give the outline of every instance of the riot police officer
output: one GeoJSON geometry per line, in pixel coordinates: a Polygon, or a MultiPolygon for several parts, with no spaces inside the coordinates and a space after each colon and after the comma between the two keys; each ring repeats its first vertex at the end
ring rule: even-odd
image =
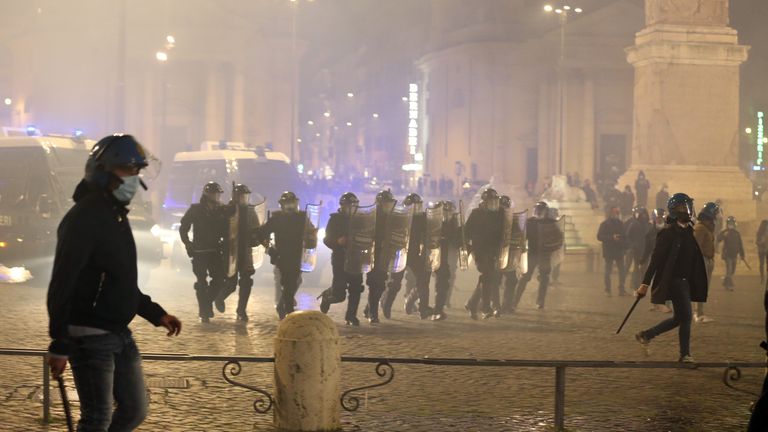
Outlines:
{"type": "Polygon", "coordinates": [[[338,212],[331,215],[326,228],[324,243],[332,252],[332,269],[333,275],[332,286],[321,294],[321,303],[320,308],[323,313],[327,313],[331,304],[342,303],[348,295],[348,300],[345,321],[347,325],[359,326],[357,315],[361,294],[364,291],[362,273],[348,273],[345,269],[346,250],[348,239],[350,219],[357,209],[359,201],[355,194],[348,192],[340,196],[338,212]]]}
{"type": "Polygon", "coordinates": [[[429,305],[429,289],[431,269],[427,269],[428,252],[424,246],[427,226],[426,219],[426,214],[423,210],[423,199],[417,194],[411,193],[404,199],[403,204],[407,207],[413,207],[413,215],[407,257],[407,269],[397,273],[392,274],[384,295],[383,311],[386,318],[391,316],[391,308],[401,288],[406,270],[410,270],[415,278],[415,289],[407,285],[409,291],[405,293],[405,308],[407,313],[414,310],[418,300],[418,309],[421,320],[431,318],[433,312],[429,305]]]}
{"type": "Polygon", "coordinates": [[[497,267],[497,263],[500,252],[500,239],[502,238],[503,222],[500,210],[500,197],[494,189],[489,188],[482,192],[480,206],[472,211],[466,222],[465,233],[470,244],[476,265],[480,274],[475,290],[466,304],[465,309],[469,312],[472,319],[478,319],[478,307],[482,298],[482,311],[485,319],[493,315],[490,305],[494,290],[498,291],[501,280],[501,273],[497,267]]]}
{"type": "MultiPolygon", "coordinates": [[[[517,270],[507,271],[502,273],[504,293],[502,300],[501,307],[496,306],[499,304],[497,290],[494,292],[494,296],[493,300],[495,312],[498,316],[499,311],[507,313],[514,312],[514,300],[516,296],[516,290],[519,279],[518,281],[517,270]]],[[[500,197],[500,209],[503,211],[512,207],[511,199],[508,196],[504,195],[500,197]]]]}
{"type": "Polygon", "coordinates": [[[537,302],[537,306],[540,310],[544,308],[552,262],[552,254],[563,246],[563,233],[558,226],[556,221],[549,217],[549,207],[546,202],[542,201],[535,205],[533,217],[527,221],[528,253],[528,270],[522,277],[519,282],[514,305],[516,309],[528,283],[532,278],[535,271],[539,269],[539,288],[537,302]]]}
{"type": "Polygon", "coordinates": [[[455,270],[460,239],[460,228],[455,204],[451,201],[442,201],[443,215],[440,246],[441,250],[441,260],[439,269],[435,273],[436,280],[435,287],[436,292],[435,305],[432,320],[437,321],[445,320],[448,317],[444,311],[455,277],[455,270]]]}
{"type": "Polygon", "coordinates": [[[268,254],[272,263],[279,269],[282,292],[276,308],[279,318],[283,319],[286,315],[294,311],[295,305],[295,296],[301,282],[301,263],[304,244],[304,236],[307,219],[305,212],[299,210],[299,199],[293,192],[287,191],[282,194],[279,200],[280,210],[272,213],[265,224],[260,227],[258,231],[259,242],[267,247],[271,237],[274,233],[274,245],[269,246],[268,254]]]}
{"type": "Polygon", "coordinates": [[[192,266],[196,281],[194,286],[199,308],[199,319],[206,324],[213,316],[213,302],[223,288],[225,280],[221,243],[226,230],[226,217],[221,204],[221,195],[224,191],[219,184],[211,181],[204,186],[202,195],[198,204],[192,204],[182,218],[179,229],[181,240],[185,246],[187,254],[192,260],[192,266]],[[189,239],[190,227],[193,231],[193,240],[189,239]]]}
{"type": "Polygon", "coordinates": [[[215,301],[215,306],[219,312],[225,312],[225,299],[236,290],[239,284],[239,292],[237,310],[237,321],[248,322],[248,316],[246,311],[253,284],[253,274],[255,273],[252,248],[258,245],[257,240],[257,233],[260,223],[253,207],[249,205],[251,191],[245,184],[237,184],[233,190],[232,200],[227,210],[231,225],[237,226],[237,232],[233,233],[237,238],[236,250],[229,252],[237,255],[231,258],[235,261],[235,272],[227,281],[225,287],[215,301]],[[231,220],[236,215],[237,221],[231,220]]]}
{"type": "Polygon", "coordinates": [[[376,196],[376,223],[374,245],[375,243],[374,256],[374,265],[372,270],[367,273],[366,278],[366,283],[369,289],[368,302],[363,313],[372,325],[379,323],[379,306],[381,298],[386,288],[386,283],[388,276],[386,257],[384,254],[385,250],[387,218],[394,208],[396,201],[390,190],[382,190],[376,196]]]}

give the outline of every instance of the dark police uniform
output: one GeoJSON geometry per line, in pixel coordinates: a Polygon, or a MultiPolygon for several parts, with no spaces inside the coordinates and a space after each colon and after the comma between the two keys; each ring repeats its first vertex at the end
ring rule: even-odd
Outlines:
{"type": "Polygon", "coordinates": [[[323,303],[327,307],[331,304],[342,303],[348,295],[347,311],[345,318],[348,324],[358,324],[357,313],[361,295],[364,290],[362,273],[357,274],[349,273],[344,270],[346,253],[346,247],[339,244],[339,239],[348,236],[350,216],[338,212],[331,215],[326,228],[324,243],[332,252],[331,260],[333,276],[331,289],[323,293],[323,303]]]}
{"type": "Polygon", "coordinates": [[[192,259],[192,266],[196,281],[194,286],[196,293],[199,309],[199,316],[204,319],[213,317],[213,302],[222,291],[225,283],[225,272],[222,254],[222,241],[226,231],[226,215],[221,205],[217,203],[211,208],[203,195],[199,204],[192,204],[182,218],[179,230],[180,237],[186,248],[188,254],[192,259]],[[193,232],[193,240],[189,239],[190,227],[193,232]]]}
{"type": "Polygon", "coordinates": [[[436,316],[444,313],[444,309],[448,300],[454,275],[458,250],[461,240],[461,233],[458,220],[458,215],[454,214],[447,220],[442,222],[440,247],[441,249],[441,261],[440,266],[435,273],[436,280],[435,285],[436,294],[434,312],[436,316]]]}
{"type": "Polygon", "coordinates": [[[413,216],[409,241],[407,257],[407,268],[401,272],[392,274],[384,296],[384,307],[387,314],[391,313],[391,308],[401,288],[406,271],[410,270],[415,277],[416,286],[414,291],[406,293],[406,304],[413,304],[418,297],[419,303],[419,311],[422,319],[432,315],[432,310],[429,306],[429,290],[431,271],[427,269],[427,260],[429,252],[424,246],[426,233],[426,212],[421,212],[413,216]]]}
{"type": "Polygon", "coordinates": [[[466,222],[465,233],[471,244],[472,251],[479,275],[478,283],[475,290],[467,303],[467,307],[474,318],[477,311],[479,303],[482,297],[482,312],[490,313],[490,303],[494,290],[498,291],[501,280],[501,272],[496,268],[499,256],[503,221],[502,212],[477,208],[471,212],[466,222]]]}
{"type": "MultiPolygon", "coordinates": [[[[235,275],[228,279],[222,291],[216,299],[217,306],[222,312],[224,308],[223,303],[235,290],[239,284],[239,290],[237,311],[238,317],[242,318],[246,317],[247,304],[252,290],[253,282],[253,276],[255,272],[253,260],[253,253],[252,248],[258,245],[258,229],[260,222],[252,207],[246,204],[237,204],[238,208],[238,245],[236,271],[235,275]]],[[[228,209],[233,212],[235,208],[233,204],[228,209]]]]}
{"type": "Polygon", "coordinates": [[[282,211],[275,211],[263,226],[258,231],[259,243],[266,243],[274,233],[275,243],[270,253],[271,261],[279,270],[282,289],[281,299],[278,303],[278,313],[281,317],[294,311],[294,300],[301,281],[301,263],[304,244],[304,235],[307,217],[305,212],[301,211],[292,212],[282,211]]]}
{"type": "Polygon", "coordinates": [[[368,300],[368,304],[366,307],[366,314],[373,322],[378,321],[379,304],[386,287],[388,275],[387,263],[383,263],[385,249],[384,246],[387,240],[385,237],[388,212],[382,206],[378,206],[377,210],[374,242],[375,246],[374,251],[374,267],[366,274],[366,283],[369,289],[368,300]]]}

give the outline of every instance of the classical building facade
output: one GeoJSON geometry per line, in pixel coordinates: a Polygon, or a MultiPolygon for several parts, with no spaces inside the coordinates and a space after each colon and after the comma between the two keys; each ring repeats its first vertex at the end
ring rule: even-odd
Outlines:
{"type": "Polygon", "coordinates": [[[440,8],[433,8],[432,50],[417,62],[423,75],[425,111],[422,130],[426,131],[422,144],[425,155],[424,174],[429,177],[488,179],[492,177],[515,185],[533,181],[542,184],[559,171],[579,174],[581,178],[616,177],[625,170],[632,139],[632,107],[633,69],[626,61],[624,48],[631,45],[633,33],[643,27],[643,9],[634,1],[603,2],[579,16],[572,16],[565,28],[562,73],[558,73],[560,46],[560,28],[549,25],[550,31],[537,33],[519,19],[514,8],[500,8],[496,5],[484,15],[464,10],[445,12],[440,8]],[[563,116],[560,116],[560,81],[563,86],[562,96],[563,116]],[[516,26],[523,30],[516,32],[508,29],[516,26]]]}
{"type": "Polygon", "coordinates": [[[40,7],[22,2],[5,10],[0,28],[3,71],[0,75],[0,89],[12,102],[4,113],[3,125],[21,127],[33,124],[46,133],[70,133],[77,127],[92,138],[116,131],[131,131],[167,162],[175,152],[197,147],[205,140],[229,140],[261,145],[268,143],[287,154],[291,153],[291,126],[295,122],[291,107],[297,96],[292,58],[293,46],[301,51],[301,40],[294,46],[291,22],[293,12],[289,3],[253,3],[234,6],[202,1],[171,0],[160,6],[155,2],[122,0],[110,2],[78,1],[64,3],[39,1],[40,7]],[[167,62],[156,60],[156,51],[167,51],[167,62]],[[167,35],[175,36],[175,46],[169,49],[167,35]]]}

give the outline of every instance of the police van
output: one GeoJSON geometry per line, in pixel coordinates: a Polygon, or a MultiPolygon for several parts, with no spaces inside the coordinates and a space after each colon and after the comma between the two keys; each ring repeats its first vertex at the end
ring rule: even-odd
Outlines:
{"type": "MultiPolygon", "coordinates": [[[[45,136],[12,136],[0,137],[0,264],[7,267],[24,267],[31,270],[34,277],[45,282],[50,271],[51,261],[55,251],[57,225],[73,203],[72,197],[75,187],[83,177],[85,164],[94,141],[74,137],[49,135],[45,136]]],[[[162,244],[156,236],[157,229],[151,215],[151,208],[137,196],[132,204],[129,216],[133,228],[140,260],[157,264],[162,258],[162,244]]]]}
{"type": "Polygon", "coordinates": [[[264,147],[251,147],[243,143],[222,141],[206,141],[201,144],[200,150],[177,153],[170,168],[165,198],[163,202],[163,231],[162,238],[170,242],[171,265],[177,269],[189,269],[189,261],[179,240],[178,231],[180,220],[191,204],[199,202],[203,186],[211,180],[220,184],[225,192],[221,198],[224,203],[229,201],[233,182],[247,185],[252,192],[251,200],[253,204],[258,204],[262,199],[266,199],[268,208],[276,210],[280,195],[286,191],[292,191],[298,195],[303,204],[312,203],[314,198],[311,194],[309,188],[301,179],[296,169],[291,166],[290,160],[284,153],[273,151],[264,147]]]}
{"type": "Polygon", "coordinates": [[[199,151],[180,152],[175,155],[169,175],[166,196],[163,203],[164,225],[174,228],[191,204],[199,202],[203,186],[210,181],[218,182],[225,191],[222,201],[228,202],[232,183],[241,183],[247,185],[253,193],[253,199],[258,195],[266,199],[269,207],[274,209],[281,194],[285,191],[294,191],[304,203],[312,202],[307,187],[300,178],[297,171],[291,166],[289,158],[283,153],[269,150],[263,147],[248,147],[244,143],[207,141],[202,143],[199,151]]]}

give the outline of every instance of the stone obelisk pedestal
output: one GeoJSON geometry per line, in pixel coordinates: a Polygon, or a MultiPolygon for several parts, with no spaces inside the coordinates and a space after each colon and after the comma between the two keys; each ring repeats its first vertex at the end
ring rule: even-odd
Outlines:
{"type": "Polygon", "coordinates": [[[738,166],[739,132],[739,88],[740,66],[747,58],[748,47],[739,45],[737,31],[729,27],[728,0],[646,0],[646,28],[637,33],[635,45],[626,50],[628,61],[635,67],[634,108],[634,126],[631,167],[619,180],[619,187],[633,185],[638,173],[642,169],[653,184],[648,196],[651,203],[662,182],[668,184],[670,193],[685,192],[695,199],[697,209],[706,202],[721,198],[728,213],[744,220],[756,219],[756,207],[751,195],[752,184],[738,166]]]}

